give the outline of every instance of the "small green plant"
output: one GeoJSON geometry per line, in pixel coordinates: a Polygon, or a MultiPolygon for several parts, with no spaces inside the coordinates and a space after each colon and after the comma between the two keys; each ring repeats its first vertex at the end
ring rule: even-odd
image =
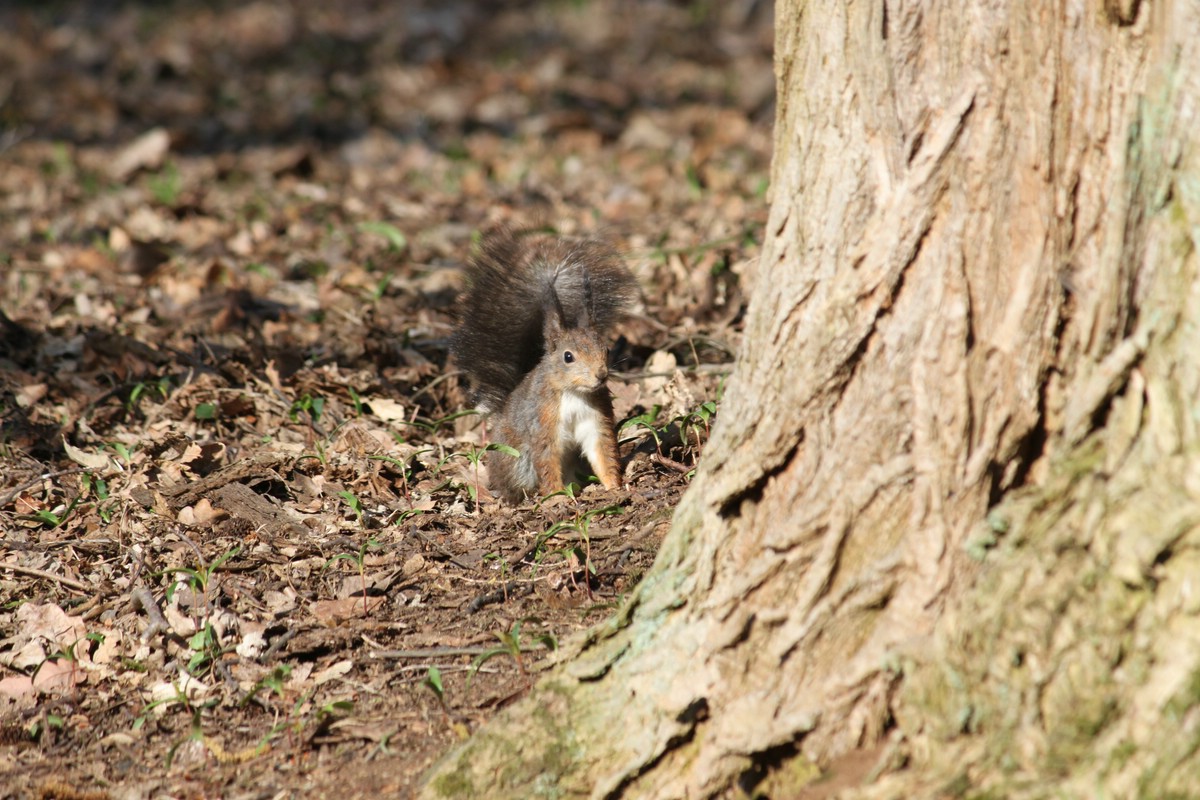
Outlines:
{"type": "Polygon", "coordinates": [[[369,298],[373,302],[377,302],[384,296],[395,274],[389,271],[381,277],[376,283],[371,292],[369,298]]]}
{"type": "Polygon", "coordinates": [[[95,497],[95,506],[98,514],[106,524],[111,523],[116,511],[120,506],[119,501],[110,499],[107,481],[102,478],[96,477],[89,472],[84,472],[81,477],[82,497],[95,497]]]}
{"type": "Polygon", "coordinates": [[[293,402],[288,412],[290,419],[294,422],[298,422],[300,413],[307,413],[313,424],[319,424],[325,405],[325,399],[320,396],[316,396],[306,393],[300,398],[293,402]]]}
{"type": "Polygon", "coordinates": [[[150,717],[151,712],[160,707],[166,707],[174,705],[179,705],[191,711],[191,703],[185,691],[181,689],[178,682],[173,682],[172,686],[175,691],[174,695],[157,699],[144,706],[141,712],[134,720],[132,726],[135,731],[142,728],[150,717]]]}
{"type": "Polygon", "coordinates": [[[579,520],[576,528],[584,544],[584,553],[581,560],[585,571],[585,588],[589,597],[592,598],[591,585],[591,580],[596,576],[597,572],[595,565],[591,558],[591,546],[590,525],[596,518],[613,515],[620,515],[622,511],[620,507],[614,505],[586,511],[579,520]]]}
{"type": "Polygon", "coordinates": [[[360,396],[353,387],[347,386],[347,390],[350,396],[355,411],[355,415],[357,418],[361,418],[363,414],[363,405],[364,405],[360,396]]]}
{"type": "Polygon", "coordinates": [[[355,707],[353,702],[348,700],[336,700],[324,704],[318,707],[317,712],[317,722],[323,726],[327,726],[328,723],[340,717],[353,712],[355,707]]]}
{"type": "Polygon", "coordinates": [[[107,448],[111,449],[126,467],[132,465],[132,453],[124,443],[118,442],[111,442],[106,444],[107,448]]]}
{"type": "Polygon", "coordinates": [[[404,509],[398,512],[397,513],[394,521],[398,524],[402,523],[415,516],[427,513],[432,509],[413,507],[412,508],[404,509]]]}
{"type": "Polygon", "coordinates": [[[495,562],[499,573],[499,580],[504,598],[504,602],[508,603],[508,592],[509,582],[512,570],[510,562],[498,553],[487,553],[482,557],[485,562],[495,562]]]}
{"type": "Polygon", "coordinates": [[[538,502],[539,508],[552,498],[561,496],[566,497],[571,500],[577,500],[579,494],[582,489],[579,483],[570,482],[565,484],[563,488],[541,497],[538,502]]]}
{"type": "MultiPolygon", "coordinates": [[[[241,551],[241,547],[235,547],[227,551],[210,563],[205,561],[199,549],[184,536],[184,541],[191,546],[199,562],[199,567],[172,567],[154,574],[172,574],[185,576],[185,582],[193,593],[199,595],[204,612],[196,618],[196,631],[188,640],[190,655],[188,663],[189,674],[197,674],[212,667],[226,651],[222,646],[216,631],[209,619],[210,600],[209,591],[214,576],[221,567],[241,551]]],[[[171,601],[181,582],[173,581],[166,589],[167,601],[171,601]]]]}
{"type": "Polygon", "coordinates": [[[689,189],[689,193],[694,199],[698,199],[703,196],[704,185],[703,181],[695,165],[689,164],[686,169],[686,181],[689,189]]]}
{"type": "Polygon", "coordinates": [[[86,197],[91,198],[95,198],[100,192],[102,188],[101,176],[97,171],[89,169],[80,170],[78,181],[86,197]]]}
{"type": "MultiPolygon", "coordinates": [[[[364,617],[368,614],[368,603],[367,584],[365,576],[365,556],[368,550],[381,547],[380,543],[372,537],[366,540],[360,547],[357,554],[349,553],[344,553],[334,556],[325,563],[324,569],[328,568],[336,562],[342,560],[351,561],[356,565],[360,578],[364,617]]],[[[347,491],[341,494],[349,494],[347,491]]]]}
{"type": "Polygon", "coordinates": [[[481,448],[471,445],[469,450],[464,452],[454,452],[444,457],[438,462],[437,469],[439,470],[448,462],[456,458],[464,458],[472,465],[473,475],[473,482],[467,486],[468,493],[475,505],[475,512],[479,511],[478,491],[479,483],[479,466],[485,454],[490,451],[500,452],[515,458],[519,458],[520,454],[515,448],[503,443],[493,442],[481,448]]]}
{"type": "MultiPolygon", "coordinates": [[[[687,246],[671,248],[664,246],[667,237],[665,235],[658,240],[656,244],[646,252],[646,256],[652,258],[661,263],[666,261],[669,256],[676,255],[687,257],[694,257],[702,255],[707,252],[724,248],[745,238],[741,235],[735,234],[687,246]]],[[[697,186],[692,186],[695,191],[703,187],[697,186]]],[[[753,244],[754,240],[750,238],[749,243],[753,244]]]]}
{"type": "Polygon", "coordinates": [[[440,671],[436,666],[430,665],[425,676],[421,684],[431,690],[434,694],[442,708],[446,709],[445,693],[441,677],[440,671]]]}
{"type": "MultiPolygon", "coordinates": [[[[313,689],[301,695],[292,706],[287,722],[279,724],[272,729],[268,739],[276,735],[280,729],[286,729],[289,743],[297,751],[301,743],[300,733],[312,723],[313,729],[306,739],[309,740],[328,729],[330,725],[343,717],[354,712],[354,704],[348,700],[332,700],[317,706],[316,714],[306,714],[305,707],[312,699],[313,689]]],[[[260,747],[265,746],[265,742],[260,747]]]]}
{"type": "Polygon", "coordinates": [[[24,515],[18,518],[30,520],[40,521],[49,528],[56,528],[62,525],[68,519],[73,506],[70,508],[65,508],[60,505],[53,510],[45,509],[41,509],[32,515],[24,515]]]}
{"type": "Polygon", "coordinates": [[[42,161],[40,166],[43,174],[51,178],[61,175],[69,175],[73,171],[74,165],[71,153],[66,144],[61,142],[54,145],[48,158],[42,161]]]}
{"type": "Polygon", "coordinates": [[[187,670],[190,675],[198,676],[207,670],[211,669],[224,652],[215,629],[207,619],[200,627],[188,640],[188,646],[191,653],[187,665],[187,670]]]}
{"type": "MultiPolygon", "coordinates": [[[[187,582],[192,590],[200,593],[206,608],[208,604],[208,589],[214,575],[221,567],[240,552],[241,547],[235,547],[227,551],[211,563],[205,563],[198,549],[193,546],[201,565],[197,568],[183,567],[169,568],[157,574],[181,574],[187,576],[187,582]]],[[[168,602],[172,600],[177,584],[173,584],[166,589],[166,595],[168,602]]]]}
{"type": "Polygon", "coordinates": [[[466,739],[469,735],[469,731],[463,723],[454,721],[451,715],[440,671],[436,666],[430,665],[421,684],[430,690],[437,700],[447,725],[456,735],[460,739],[466,739]]]}
{"type": "Polygon", "coordinates": [[[693,453],[693,462],[694,464],[702,447],[701,431],[703,431],[703,439],[706,440],[710,434],[711,422],[717,411],[717,404],[712,401],[706,401],[693,410],[674,419],[671,423],[678,427],[680,437],[686,449],[688,442],[688,433],[691,432],[695,438],[695,445],[693,453]]]}
{"type": "MultiPolygon", "coordinates": [[[[309,708],[315,689],[311,689],[295,697],[283,721],[278,722],[253,746],[232,755],[239,760],[259,756],[268,749],[272,740],[284,733],[294,749],[300,745],[300,735],[307,726],[315,722],[316,728],[308,739],[326,729],[330,724],[354,709],[353,702],[346,700],[331,701],[319,706],[313,715],[309,708]]],[[[289,693],[287,682],[292,672],[292,667],[282,664],[274,667],[271,672],[259,679],[238,703],[239,708],[244,708],[256,700],[264,691],[268,691],[286,703],[289,693]]],[[[265,708],[271,708],[262,700],[257,701],[265,708]]],[[[211,749],[212,743],[206,742],[211,749]]]]}
{"type": "Polygon", "coordinates": [[[107,500],[109,496],[107,483],[103,478],[95,477],[89,472],[84,472],[81,476],[82,491],[86,495],[93,495],[99,500],[107,500]]]}
{"type": "Polygon", "coordinates": [[[715,4],[710,0],[694,0],[688,4],[688,10],[694,23],[698,25],[703,24],[709,20],[714,16],[715,4]]]}
{"type": "Polygon", "coordinates": [[[216,419],[219,415],[219,407],[212,403],[205,402],[197,404],[194,410],[194,416],[197,421],[211,421],[216,419]]]}
{"type": "Polygon", "coordinates": [[[652,409],[640,415],[625,420],[620,427],[620,431],[624,431],[626,428],[643,429],[649,432],[655,443],[656,449],[661,457],[662,452],[661,448],[662,440],[660,428],[655,425],[661,410],[661,405],[655,404],[652,409]]]}
{"type": "MultiPolygon", "coordinates": [[[[753,193],[756,199],[764,199],[767,195],[770,185],[769,177],[765,175],[758,175],[753,182],[753,193]]],[[[747,236],[748,242],[744,242],[744,246],[752,246],[758,243],[753,237],[747,236]]]]}
{"type": "Polygon", "coordinates": [[[706,401],[688,416],[699,421],[704,427],[706,438],[710,433],[710,424],[717,411],[717,405],[715,401],[706,401]]]}
{"type": "Polygon", "coordinates": [[[51,509],[40,509],[31,515],[19,515],[19,519],[41,522],[44,525],[51,529],[63,526],[70,518],[74,511],[84,499],[84,494],[80,493],[66,506],[60,504],[51,509]]]}
{"type": "Polygon", "coordinates": [[[310,459],[316,460],[323,466],[328,466],[327,456],[323,441],[319,440],[314,442],[315,452],[302,454],[297,460],[310,459]]]}
{"type": "Polygon", "coordinates": [[[29,739],[36,741],[42,741],[49,730],[64,730],[66,722],[64,717],[58,714],[47,711],[32,723],[28,730],[29,739]]]}
{"type": "Polygon", "coordinates": [[[269,690],[281,698],[285,695],[285,684],[292,671],[292,666],[285,664],[279,664],[274,667],[271,672],[259,679],[251,688],[239,703],[239,707],[245,707],[255,699],[261,692],[269,690]]]}
{"type": "Polygon", "coordinates": [[[381,455],[368,456],[372,460],[378,460],[391,464],[399,470],[401,476],[402,492],[406,498],[410,498],[410,483],[415,469],[412,465],[419,456],[432,451],[432,447],[413,451],[406,459],[399,459],[391,456],[381,455]]]}
{"type": "Polygon", "coordinates": [[[46,664],[53,661],[65,661],[70,664],[71,672],[71,687],[73,695],[77,694],[79,679],[79,656],[77,649],[80,644],[86,641],[98,644],[104,641],[105,637],[102,633],[93,632],[75,640],[65,647],[60,646],[58,650],[48,655],[33,671],[34,678],[46,664]]]}
{"type": "Polygon", "coordinates": [[[183,185],[177,168],[173,162],[169,162],[156,174],[148,177],[148,183],[151,194],[160,205],[169,206],[174,206],[178,200],[183,185]]]}
{"type": "MultiPolygon", "coordinates": [[[[539,563],[545,554],[543,548],[552,539],[563,531],[574,531],[584,544],[584,552],[579,558],[586,574],[585,589],[591,597],[591,579],[596,573],[596,568],[591,559],[590,544],[590,526],[595,519],[600,517],[618,515],[622,513],[620,506],[611,505],[576,514],[574,518],[557,522],[539,536],[534,547],[534,561],[539,563]]],[[[573,545],[554,552],[568,555],[574,551],[573,545]]]]}
{"type": "Polygon", "coordinates": [[[415,416],[410,420],[397,420],[397,424],[413,427],[430,434],[436,434],[444,427],[458,419],[463,417],[477,415],[481,413],[476,409],[465,409],[437,419],[431,420],[415,416]]]}
{"type": "MultiPolygon", "coordinates": [[[[468,689],[474,676],[486,662],[498,656],[507,655],[513,659],[522,677],[528,680],[528,672],[523,659],[523,653],[528,652],[533,648],[523,648],[521,641],[522,624],[526,622],[540,622],[536,618],[528,617],[514,622],[508,631],[495,633],[501,645],[486,650],[474,659],[468,671],[467,683],[468,689]]],[[[540,633],[533,636],[532,641],[543,645],[547,650],[552,651],[557,648],[557,639],[551,633],[540,633]]]]}
{"type": "Polygon", "coordinates": [[[184,744],[190,741],[203,742],[205,737],[204,736],[201,721],[201,710],[198,708],[192,708],[192,720],[188,735],[175,742],[168,751],[165,761],[167,769],[169,769],[179,748],[184,744]]]}
{"type": "Polygon", "coordinates": [[[317,707],[315,714],[311,715],[304,710],[311,700],[314,689],[303,694],[294,702],[286,720],[275,725],[254,750],[262,752],[270,740],[282,733],[286,733],[290,746],[295,750],[299,745],[301,732],[310,724],[315,723],[314,729],[309,736],[309,740],[328,728],[336,720],[354,711],[354,703],[347,700],[330,701],[317,707]]]}
{"type": "MultiPolygon", "coordinates": [[[[291,272],[294,277],[304,280],[316,280],[328,274],[331,269],[330,264],[323,259],[302,259],[291,267],[291,272]]],[[[320,318],[320,312],[315,312],[309,316],[310,321],[317,322],[320,318]]]]}
{"type": "Polygon", "coordinates": [[[354,514],[359,525],[362,526],[363,512],[363,508],[360,499],[353,493],[347,490],[338,491],[338,494],[344,501],[354,514]]]}
{"type": "Polygon", "coordinates": [[[135,384],[126,403],[126,410],[131,413],[137,408],[141,398],[149,392],[156,392],[161,399],[167,399],[171,382],[170,376],[165,376],[154,382],[141,381],[135,384]]]}
{"type": "Polygon", "coordinates": [[[403,232],[394,226],[385,222],[367,221],[358,224],[359,231],[378,235],[384,238],[387,242],[391,251],[396,252],[403,251],[407,246],[407,239],[403,232]]]}

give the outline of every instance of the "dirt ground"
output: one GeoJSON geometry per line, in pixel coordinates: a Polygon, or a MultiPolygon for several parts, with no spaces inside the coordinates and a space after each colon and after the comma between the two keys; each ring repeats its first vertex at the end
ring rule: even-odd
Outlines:
{"type": "Polygon", "coordinates": [[[612,0],[522,2],[310,0],[206,3],[55,0],[0,8],[0,686],[0,798],[406,797],[433,759],[525,691],[553,646],[610,615],[650,565],[705,443],[740,337],[745,295],[765,225],[773,88],[770,4],[612,0]],[[489,497],[477,458],[482,432],[446,349],[464,262],[481,232],[499,223],[546,227],[568,236],[600,236],[619,248],[642,286],[645,301],[621,328],[613,380],[628,486],[506,507],[489,497]]]}

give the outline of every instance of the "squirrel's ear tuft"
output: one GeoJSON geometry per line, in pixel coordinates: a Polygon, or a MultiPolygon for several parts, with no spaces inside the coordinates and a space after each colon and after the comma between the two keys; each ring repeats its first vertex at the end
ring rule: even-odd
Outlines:
{"type": "Polygon", "coordinates": [[[592,312],[594,299],[591,279],[589,271],[585,269],[582,274],[583,286],[583,301],[579,316],[577,323],[581,329],[588,329],[592,327],[592,312]]]}
{"type": "Polygon", "coordinates": [[[543,337],[548,348],[562,336],[564,331],[568,327],[564,312],[556,291],[552,287],[544,304],[543,319],[543,337]]]}
{"type": "Polygon", "coordinates": [[[544,303],[544,327],[546,341],[554,341],[566,329],[572,324],[568,319],[562,303],[557,284],[562,270],[563,265],[559,264],[553,273],[546,289],[546,297],[544,303]]]}

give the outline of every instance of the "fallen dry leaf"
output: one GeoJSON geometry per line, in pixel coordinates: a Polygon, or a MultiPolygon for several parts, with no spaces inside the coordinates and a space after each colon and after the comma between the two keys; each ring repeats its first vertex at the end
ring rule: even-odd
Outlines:
{"type": "Polygon", "coordinates": [[[74,690],[76,686],[87,681],[87,673],[77,662],[64,659],[50,659],[41,664],[32,678],[34,690],[47,693],[62,693],[74,690]]]}
{"type": "Polygon", "coordinates": [[[124,180],[137,169],[159,167],[163,162],[170,147],[170,135],[164,128],[154,128],[135,139],[119,152],[110,164],[109,173],[112,178],[119,181],[124,180]]]}
{"type": "Polygon", "coordinates": [[[319,672],[312,675],[312,684],[318,686],[349,674],[353,667],[353,662],[349,660],[342,660],[319,672]]]}
{"type": "Polygon", "coordinates": [[[62,443],[66,454],[73,461],[91,470],[103,473],[109,470],[111,464],[108,456],[102,453],[90,453],[72,445],[64,438],[62,443]]]}
{"type": "Polygon", "coordinates": [[[316,601],[311,607],[314,616],[318,622],[328,625],[343,621],[368,615],[384,603],[384,599],[380,597],[370,597],[364,598],[360,596],[349,596],[339,599],[316,601]]]}

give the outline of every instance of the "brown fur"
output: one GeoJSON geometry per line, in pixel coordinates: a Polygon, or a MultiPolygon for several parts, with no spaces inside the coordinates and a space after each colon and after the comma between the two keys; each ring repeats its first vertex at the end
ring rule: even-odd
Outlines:
{"type": "Polygon", "coordinates": [[[527,496],[554,493],[576,477],[568,467],[585,457],[605,488],[614,489],[621,485],[621,471],[615,433],[611,395],[608,388],[607,340],[614,324],[636,293],[636,281],[612,251],[594,242],[572,244],[556,239],[531,239],[507,230],[485,238],[480,254],[468,267],[469,288],[464,300],[466,312],[454,336],[452,350],[459,365],[469,376],[477,403],[493,415],[493,439],[519,450],[520,457],[493,451],[488,458],[491,489],[504,499],[516,502],[527,496]],[[565,403],[573,412],[566,429],[559,414],[565,403]],[[575,434],[596,439],[590,447],[575,434]]]}

